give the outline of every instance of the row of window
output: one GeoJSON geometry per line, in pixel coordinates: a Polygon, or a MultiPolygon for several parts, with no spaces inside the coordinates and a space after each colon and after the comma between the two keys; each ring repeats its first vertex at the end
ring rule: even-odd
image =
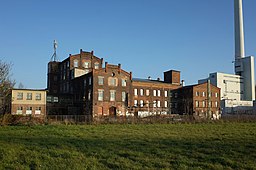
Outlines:
{"type": "Polygon", "coordinates": [[[89,86],[90,85],[92,84],[92,78],[90,77],[89,76],[87,81],[87,79],[84,79],[84,86],[88,85],[87,84],[87,82],[89,86]]]}
{"type": "MultiPolygon", "coordinates": [[[[98,101],[103,101],[104,99],[104,90],[103,89],[99,89],[98,92],[98,101]]],[[[110,96],[109,100],[112,101],[116,101],[116,90],[110,90],[110,96]]],[[[124,102],[126,101],[126,93],[124,90],[122,93],[122,100],[121,98],[122,102],[124,102]]],[[[89,93],[88,96],[89,98],[89,93]]]]}
{"type": "MultiPolygon", "coordinates": [[[[82,67],[87,68],[91,68],[91,62],[86,61],[82,63],[82,67]]],[[[74,62],[74,67],[79,67],[79,60],[75,59],[74,62]]],[[[94,62],[94,67],[95,69],[99,69],[100,64],[97,62],[95,64],[94,62]]]]}
{"type": "Polygon", "coordinates": [[[165,102],[161,104],[161,101],[154,101],[150,103],[149,101],[145,101],[141,100],[137,101],[139,100],[134,100],[134,106],[137,107],[153,107],[151,106],[156,107],[166,107],[167,109],[168,105],[168,101],[163,101],[165,102]]]}
{"type": "MultiPolygon", "coordinates": [[[[18,92],[17,95],[17,100],[23,100],[23,92],[18,92]]],[[[26,100],[32,100],[32,93],[26,93],[26,100]]],[[[35,96],[35,100],[41,100],[41,93],[36,93],[35,96]]]]}
{"type": "MultiPolygon", "coordinates": [[[[201,92],[201,96],[204,97],[206,96],[206,92],[201,92]]],[[[200,92],[196,91],[196,96],[200,96],[200,92]]],[[[213,93],[211,93],[210,92],[209,97],[213,96],[213,93]]],[[[218,97],[218,93],[215,93],[214,96],[217,97],[218,97]]]]}
{"type": "MultiPolygon", "coordinates": [[[[26,109],[24,109],[26,114],[29,115],[33,114],[32,113],[33,107],[26,107],[26,109]]],[[[23,107],[21,106],[20,105],[17,109],[16,114],[23,114],[23,107]]],[[[33,113],[37,114],[41,114],[41,107],[35,107],[35,112],[33,113]]]]}
{"type": "MultiPolygon", "coordinates": [[[[109,77],[108,80],[108,85],[111,86],[118,86],[118,78],[113,77],[109,77]]],[[[104,77],[102,76],[98,76],[98,85],[104,85],[104,77]]],[[[124,88],[127,84],[127,80],[123,79],[121,79],[121,84],[124,88]]]]}
{"type": "MultiPolygon", "coordinates": [[[[28,106],[27,108],[26,106],[26,110],[33,110],[33,107],[28,106]]],[[[18,106],[17,109],[17,110],[21,110],[22,112],[23,108],[22,106],[18,106]]],[[[35,110],[41,110],[41,107],[35,107],[35,110]]]]}
{"type": "MultiPolygon", "coordinates": [[[[134,95],[137,96],[138,96],[138,94],[141,96],[145,96],[143,95],[149,96],[150,94],[150,90],[149,89],[143,90],[145,89],[139,89],[139,92],[138,89],[134,89],[134,95]]],[[[153,90],[152,93],[153,91],[153,96],[157,96],[160,97],[161,95],[161,90],[153,90]]],[[[168,91],[164,91],[164,97],[168,97],[168,91]]]]}
{"type": "MultiPolygon", "coordinates": [[[[201,101],[203,102],[196,101],[196,107],[200,107],[200,106],[202,107],[206,107],[206,105],[208,102],[206,101],[201,101]],[[200,105],[200,103],[201,103],[201,104],[200,105]]],[[[215,106],[213,107],[218,107],[218,105],[219,105],[217,101],[213,102],[209,102],[209,106],[210,107],[215,106]],[[213,106],[213,104],[214,104],[214,105],[213,106]]]]}

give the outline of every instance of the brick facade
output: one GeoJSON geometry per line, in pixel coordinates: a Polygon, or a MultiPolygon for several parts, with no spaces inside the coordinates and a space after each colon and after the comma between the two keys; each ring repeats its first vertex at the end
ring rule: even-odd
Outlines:
{"type": "Polygon", "coordinates": [[[217,87],[211,84],[206,83],[202,83],[202,84],[187,86],[174,90],[171,91],[171,113],[178,114],[187,114],[196,116],[201,117],[210,117],[215,116],[220,114],[220,88],[217,87]]]}
{"type": "Polygon", "coordinates": [[[208,107],[209,103],[209,98],[207,98],[207,84],[203,84],[184,87],[181,87],[180,75],[180,71],[172,70],[164,72],[164,80],[141,79],[133,78],[131,72],[127,72],[121,68],[121,64],[115,65],[109,64],[105,61],[105,67],[103,67],[103,59],[94,56],[93,52],[85,52],[80,49],[80,54],[71,55],[62,62],[50,62],[48,65],[49,69],[48,76],[48,85],[49,95],[57,96],[59,100],[55,103],[48,104],[50,113],[57,114],[50,111],[54,108],[59,108],[59,114],[75,114],[86,115],[92,118],[102,116],[120,116],[135,115],[142,116],[156,114],[166,114],[170,113],[181,114],[186,113],[201,116],[208,112],[215,113],[219,112],[220,97],[219,96],[220,89],[212,85],[210,87],[212,95],[217,94],[217,97],[212,96],[210,102],[213,107],[208,107]],[[197,93],[202,95],[197,96],[197,93]]]}

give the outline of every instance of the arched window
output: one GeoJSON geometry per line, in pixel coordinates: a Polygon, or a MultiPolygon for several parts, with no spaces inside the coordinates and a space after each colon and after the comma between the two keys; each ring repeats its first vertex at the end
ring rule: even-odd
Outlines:
{"type": "Polygon", "coordinates": [[[99,69],[99,63],[95,63],[94,66],[95,69],[99,69]]]}
{"type": "Polygon", "coordinates": [[[84,62],[83,65],[84,68],[90,68],[90,62],[84,62]]]}
{"type": "Polygon", "coordinates": [[[78,67],[78,60],[75,59],[74,62],[74,67],[78,67]]]}

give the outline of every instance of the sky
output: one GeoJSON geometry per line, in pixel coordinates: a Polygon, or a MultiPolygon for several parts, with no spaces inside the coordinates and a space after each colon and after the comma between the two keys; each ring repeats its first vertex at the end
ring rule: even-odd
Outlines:
{"type": "MultiPolygon", "coordinates": [[[[96,56],[112,64],[121,63],[124,70],[133,72],[133,77],[140,78],[146,78],[150,76],[154,79],[163,78],[163,72],[171,69],[181,71],[181,79],[185,80],[186,85],[197,83],[199,79],[206,78],[209,73],[216,72],[233,73],[234,47],[234,19],[233,0],[92,0],[7,0],[0,0],[0,59],[12,64],[12,78],[16,80],[17,86],[20,82],[27,88],[41,89],[47,87],[47,65],[53,54],[53,39],[58,41],[57,57],[61,62],[71,54],[78,54],[81,48],[85,51],[93,51],[96,56]]],[[[244,14],[245,48],[247,56],[252,55],[256,56],[256,0],[243,0],[244,14]]]]}

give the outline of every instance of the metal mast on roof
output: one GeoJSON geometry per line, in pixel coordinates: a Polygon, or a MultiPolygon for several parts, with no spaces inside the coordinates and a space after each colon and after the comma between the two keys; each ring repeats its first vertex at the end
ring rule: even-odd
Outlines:
{"type": "Polygon", "coordinates": [[[57,42],[58,41],[54,40],[54,53],[51,58],[51,61],[57,61],[57,52],[56,54],[57,46],[57,42]]]}

